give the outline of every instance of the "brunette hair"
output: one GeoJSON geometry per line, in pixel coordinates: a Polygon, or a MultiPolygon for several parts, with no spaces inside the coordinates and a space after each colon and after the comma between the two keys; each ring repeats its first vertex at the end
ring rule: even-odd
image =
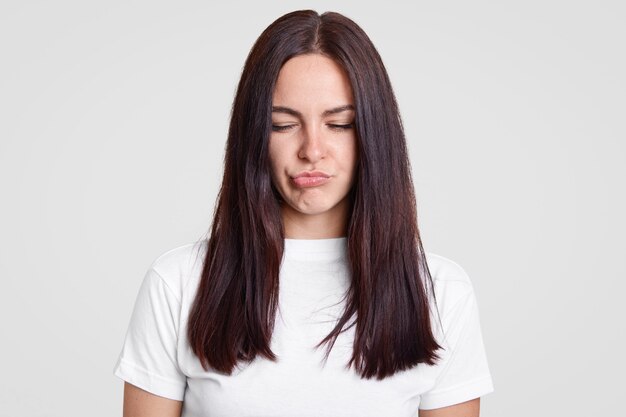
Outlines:
{"type": "Polygon", "coordinates": [[[356,325],[352,356],[346,367],[354,365],[361,377],[382,379],[421,363],[433,365],[439,357],[436,352],[441,346],[436,342],[431,326],[429,294],[433,294],[432,283],[418,229],[415,198],[403,128],[393,90],[380,56],[365,32],[349,18],[334,12],[318,13],[310,9],[285,14],[265,29],[252,48],[246,60],[233,104],[226,148],[223,179],[216,206],[201,277],[188,322],[188,342],[205,370],[213,369],[230,375],[238,361],[251,361],[259,354],[273,362],[277,358],[270,348],[279,291],[279,272],[284,246],[284,233],[277,192],[272,184],[268,151],[273,93],[280,69],[292,57],[304,54],[321,54],[334,60],[347,72],[353,90],[355,107],[355,127],[359,154],[354,184],[350,193],[351,209],[347,233],[348,262],[352,281],[346,295],[345,311],[334,328],[316,347],[328,343],[326,359],[340,333],[356,325]],[[353,315],[356,320],[345,327],[353,315]]]}

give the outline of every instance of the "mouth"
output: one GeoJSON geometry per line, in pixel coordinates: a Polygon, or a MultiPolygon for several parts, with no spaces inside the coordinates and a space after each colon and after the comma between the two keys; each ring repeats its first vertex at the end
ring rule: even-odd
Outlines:
{"type": "Polygon", "coordinates": [[[295,176],[291,178],[292,183],[299,188],[306,188],[319,186],[325,184],[331,180],[331,176],[325,172],[319,171],[304,171],[299,173],[295,176]]]}

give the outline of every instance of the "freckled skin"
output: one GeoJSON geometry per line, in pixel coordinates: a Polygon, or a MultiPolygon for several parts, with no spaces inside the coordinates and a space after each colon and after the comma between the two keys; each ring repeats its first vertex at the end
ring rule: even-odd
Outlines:
{"type": "Polygon", "coordinates": [[[284,201],[281,208],[287,238],[313,239],[345,236],[349,206],[347,196],[353,184],[357,157],[356,133],[353,125],[355,113],[352,109],[324,115],[324,111],[347,105],[354,105],[352,89],[344,70],[330,58],[317,54],[308,54],[294,57],[286,62],[279,73],[273,97],[273,107],[285,107],[297,111],[300,115],[273,112],[272,117],[273,130],[270,137],[269,150],[273,181],[284,201]],[[304,171],[321,171],[331,176],[330,180],[321,185],[312,187],[298,187],[291,178],[304,171]]]}

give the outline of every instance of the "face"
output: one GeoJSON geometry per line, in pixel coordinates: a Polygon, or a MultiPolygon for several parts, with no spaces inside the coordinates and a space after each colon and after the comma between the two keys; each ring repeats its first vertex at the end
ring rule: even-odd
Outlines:
{"type": "Polygon", "coordinates": [[[272,128],[269,149],[274,184],[284,201],[282,209],[284,219],[306,222],[314,217],[318,220],[317,225],[345,223],[349,207],[347,196],[353,184],[357,155],[356,135],[354,125],[355,112],[351,85],[343,69],[331,59],[318,54],[308,54],[294,57],[286,62],[279,73],[273,97],[272,128]]]}

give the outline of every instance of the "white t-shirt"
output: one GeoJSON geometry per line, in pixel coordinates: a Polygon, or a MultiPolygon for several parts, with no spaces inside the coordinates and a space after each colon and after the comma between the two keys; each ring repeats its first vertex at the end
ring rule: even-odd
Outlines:
{"type": "Polygon", "coordinates": [[[252,363],[239,365],[231,375],[204,370],[188,345],[186,335],[188,314],[199,282],[206,240],[175,248],[159,256],[148,270],[138,294],[123,347],[114,370],[116,376],[153,394],[183,402],[183,417],[295,416],[328,417],[350,416],[367,417],[416,417],[418,410],[445,407],[482,396],[494,391],[482,339],[477,305],[471,282],[463,269],[451,260],[426,252],[426,259],[432,275],[444,337],[438,321],[434,318],[436,339],[447,349],[439,352],[443,359],[435,366],[419,365],[382,380],[360,378],[353,368],[345,369],[351,355],[355,326],[339,336],[325,365],[322,360],[326,344],[315,350],[314,346],[330,332],[343,310],[342,298],[349,285],[345,238],[312,240],[286,239],[280,274],[279,306],[270,348],[278,357],[278,363],[257,357],[252,363]]]}

